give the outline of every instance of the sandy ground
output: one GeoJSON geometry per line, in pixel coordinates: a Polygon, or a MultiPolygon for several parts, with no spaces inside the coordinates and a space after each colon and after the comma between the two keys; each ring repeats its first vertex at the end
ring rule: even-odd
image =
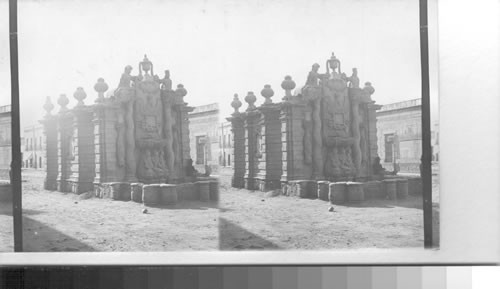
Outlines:
{"type": "MultiPolygon", "coordinates": [[[[23,170],[23,226],[25,251],[158,251],[197,250],[328,249],[414,247],[422,247],[423,241],[422,199],[416,196],[403,201],[375,200],[360,204],[334,205],[335,212],[328,212],[330,205],[324,201],[281,196],[271,193],[254,192],[230,188],[231,170],[224,169],[219,172],[221,180],[220,212],[214,203],[191,202],[169,207],[148,208],[148,214],[142,214],[143,205],[132,202],[115,201],[104,199],[83,199],[77,195],[40,190],[43,182],[43,171],[23,170]]],[[[0,252],[13,252],[12,203],[0,203],[0,252]]],[[[433,199],[437,206],[439,198],[439,185],[436,177],[433,183],[433,199]]]]}
{"type": "MultiPolygon", "coordinates": [[[[137,203],[94,198],[84,199],[76,195],[40,190],[43,180],[43,172],[35,171],[25,171],[22,178],[28,181],[23,183],[23,240],[25,251],[160,251],[197,250],[218,250],[218,211],[216,203],[192,202],[181,203],[175,206],[147,208],[148,214],[142,214],[144,206],[137,203]]],[[[1,251],[12,251],[12,246],[1,245],[1,251]]],[[[0,225],[3,233],[4,225],[0,225]]]]}
{"type": "Polygon", "coordinates": [[[255,250],[270,249],[275,250],[288,249],[317,249],[384,248],[423,247],[423,214],[421,197],[411,196],[403,201],[378,200],[366,201],[361,204],[334,205],[334,212],[329,212],[330,203],[316,199],[302,199],[278,195],[274,193],[251,192],[247,190],[230,188],[230,176],[221,171],[221,183],[220,219],[219,223],[220,229],[220,250],[255,250]]]}

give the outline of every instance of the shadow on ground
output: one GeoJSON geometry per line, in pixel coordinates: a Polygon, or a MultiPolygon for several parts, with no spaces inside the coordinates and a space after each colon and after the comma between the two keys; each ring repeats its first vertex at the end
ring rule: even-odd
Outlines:
{"type": "Polygon", "coordinates": [[[281,249],[278,245],[271,242],[257,235],[252,233],[241,227],[223,218],[219,217],[219,249],[227,251],[230,250],[277,250],[281,249]]]}
{"type": "Polygon", "coordinates": [[[25,216],[23,216],[23,251],[28,252],[45,252],[49,251],[56,252],[88,252],[97,251],[92,247],[83,243],[76,239],[62,233],[42,223],[25,216]]]}

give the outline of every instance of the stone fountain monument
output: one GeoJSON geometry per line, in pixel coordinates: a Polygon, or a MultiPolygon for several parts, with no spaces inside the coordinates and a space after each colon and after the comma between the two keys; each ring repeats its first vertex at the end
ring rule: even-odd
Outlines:
{"type": "Polygon", "coordinates": [[[204,179],[190,174],[190,164],[188,113],[194,109],[183,102],[187,92],[181,83],[173,90],[169,71],[161,78],[154,74],[153,63],[145,56],[138,66],[138,75],[132,75],[133,66],[126,66],[116,89],[104,97],[109,87],[101,77],[93,87],[97,93],[95,104],[85,105],[84,100],[87,96],[83,88],[78,88],[73,96],[78,102],[74,108],[68,109],[68,98],[64,95],[59,96],[58,103],[61,107],[57,116],[50,113],[53,107],[49,97],[44,107],[48,113],[43,120],[47,142],[46,158],[47,170],[44,189],[78,193],[93,191],[97,197],[110,197],[116,199],[144,201],[146,203],[161,203],[162,195],[167,202],[175,202],[180,199],[216,199],[217,189],[213,179],[204,179]]]}
{"type": "MultiPolygon", "coordinates": [[[[333,53],[326,63],[326,72],[319,73],[320,64],[313,64],[304,86],[292,92],[297,86],[290,76],[286,76],[281,85],[286,92],[281,102],[273,103],[271,99],[275,92],[266,84],[260,94],[266,99],[260,107],[255,107],[256,97],[252,91],[244,99],[249,104],[245,112],[240,112],[241,103],[236,94],[232,103],[235,112],[228,119],[232,124],[234,136],[234,172],[232,182],[233,187],[264,191],[281,189],[283,194],[327,199],[336,195],[336,200],[344,199],[357,200],[364,200],[364,193],[385,196],[384,174],[377,169],[377,151],[376,112],[381,106],[371,99],[375,90],[369,81],[361,88],[357,69],[353,67],[351,77],[341,71],[341,62],[333,53]]],[[[396,181],[390,184],[390,191],[396,185],[396,181]]],[[[401,195],[405,195],[403,185],[401,195]]]]}

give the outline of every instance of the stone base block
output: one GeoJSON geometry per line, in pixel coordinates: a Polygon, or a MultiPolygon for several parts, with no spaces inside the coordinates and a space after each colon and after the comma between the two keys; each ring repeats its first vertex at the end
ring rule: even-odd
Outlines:
{"type": "Polygon", "coordinates": [[[71,181],[67,181],[67,186],[68,186],[71,193],[78,194],[78,195],[86,192],[93,191],[93,183],[91,182],[85,182],[71,181]]]}
{"type": "Polygon", "coordinates": [[[347,194],[346,194],[348,203],[349,202],[360,202],[364,201],[364,195],[363,184],[358,182],[348,182],[347,185],[347,194]]]}
{"type": "Polygon", "coordinates": [[[156,205],[160,204],[161,200],[161,189],[159,184],[154,184],[150,185],[144,185],[143,188],[143,201],[144,205],[156,205]]]}
{"type": "Polygon", "coordinates": [[[292,193],[290,195],[296,196],[302,198],[316,198],[317,196],[317,185],[316,181],[308,180],[298,180],[296,181],[291,181],[292,185],[290,193],[292,193]]]}
{"type": "Polygon", "coordinates": [[[281,181],[277,180],[269,180],[255,179],[256,185],[260,191],[265,192],[273,190],[280,189],[281,187],[281,181]]]}
{"type": "Polygon", "coordinates": [[[218,201],[219,199],[219,181],[217,180],[211,180],[209,186],[210,196],[210,200],[214,201],[218,201]]]}
{"type": "Polygon", "coordinates": [[[134,183],[130,184],[130,196],[131,200],[135,202],[142,203],[143,185],[142,183],[134,183]]]}
{"type": "Polygon", "coordinates": [[[335,204],[341,204],[346,202],[347,187],[347,183],[345,182],[337,182],[335,183],[330,183],[329,186],[329,199],[330,203],[335,204]]]}
{"type": "Polygon", "coordinates": [[[47,190],[53,191],[57,190],[57,181],[52,179],[53,180],[45,179],[44,182],[44,189],[47,190]]]}
{"type": "Polygon", "coordinates": [[[232,187],[237,188],[244,188],[245,186],[245,182],[243,177],[233,177],[231,183],[232,187]]]}
{"type": "Polygon", "coordinates": [[[317,198],[321,200],[328,201],[329,199],[328,194],[329,196],[329,186],[330,182],[326,181],[318,181],[317,184],[317,198]]]}
{"type": "Polygon", "coordinates": [[[397,199],[397,180],[395,179],[388,179],[383,181],[384,186],[387,198],[391,200],[393,200],[397,199]]]}
{"type": "Polygon", "coordinates": [[[195,183],[197,191],[199,192],[199,197],[200,201],[202,201],[206,202],[210,200],[210,181],[199,181],[195,183]]]}
{"type": "Polygon", "coordinates": [[[0,202],[12,202],[13,198],[12,189],[12,187],[10,183],[0,183],[0,202]]]}
{"type": "Polygon", "coordinates": [[[199,200],[199,195],[198,191],[197,191],[194,183],[183,183],[177,185],[177,190],[178,200],[188,200],[186,201],[195,200],[199,200]]]}
{"type": "Polygon", "coordinates": [[[407,198],[408,194],[408,180],[406,179],[398,179],[397,184],[397,195],[398,199],[403,199],[407,198]]]}
{"type": "Polygon", "coordinates": [[[386,194],[381,181],[370,181],[368,182],[363,183],[363,189],[365,194],[365,198],[368,199],[385,199],[386,194]]]}
{"type": "Polygon", "coordinates": [[[161,204],[170,205],[176,204],[178,200],[177,190],[176,189],[176,185],[170,184],[162,184],[160,185],[161,193],[161,204]]]}
{"type": "Polygon", "coordinates": [[[258,190],[258,188],[255,183],[256,183],[254,178],[244,178],[244,188],[248,190],[258,190]]]}
{"type": "Polygon", "coordinates": [[[62,192],[71,192],[71,188],[68,186],[68,182],[64,180],[58,180],[57,183],[57,191],[62,192]]]}
{"type": "Polygon", "coordinates": [[[422,194],[422,179],[420,178],[411,178],[409,179],[408,180],[408,193],[411,195],[416,195],[421,196],[422,194]]]}

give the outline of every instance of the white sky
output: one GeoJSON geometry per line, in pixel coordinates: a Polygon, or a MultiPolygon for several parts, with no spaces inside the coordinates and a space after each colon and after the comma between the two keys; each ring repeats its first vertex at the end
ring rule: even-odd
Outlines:
{"type": "MultiPolygon", "coordinates": [[[[71,100],[69,108],[77,102],[71,97],[77,86],[83,86],[87,94],[86,104],[92,103],[96,96],[93,86],[98,77],[103,77],[112,89],[116,87],[124,67],[129,64],[134,67],[133,74],[137,73],[138,63],[146,53],[154,65],[155,73],[162,77],[164,69],[169,69],[175,86],[181,82],[189,92],[185,99],[192,106],[219,102],[223,118],[232,112],[230,104],[234,93],[238,93],[242,101],[248,91],[254,91],[261,103],[260,91],[265,84],[271,84],[275,92],[274,101],[279,101],[284,93],[279,84],[285,75],[290,74],[299,86],[304,84],[311,65],[316,62],[321,65],[320,71],[325,70],[325,62],[333,50],[342,63],[342,70],[350,75],[352,67],[358,67],[360,82],[371,81],[376,90],[373,97],[380,105],[420,97],[420,57],[418,15],[418,0],[296,0],[292,1],[272,0],[231,1],[227,0],[141,1],[137,0],[109,1],[20,1],[18,6],[21,119],[23,126],[34,123],[44,115],[43,106],[46,97],[51,95],[54,105],[60,93],[66,93],[71,100]]],[[[8,29],[8,1],[0,0],[0,105],[10,103],[10,79],[8,29]]],[[[432,84],[437,79],[436,14],[434,1],[430,1],[431,74],[432,84]]],[[[437,108],[437,86],[432,85],[433,108],[437,108]]]]}

